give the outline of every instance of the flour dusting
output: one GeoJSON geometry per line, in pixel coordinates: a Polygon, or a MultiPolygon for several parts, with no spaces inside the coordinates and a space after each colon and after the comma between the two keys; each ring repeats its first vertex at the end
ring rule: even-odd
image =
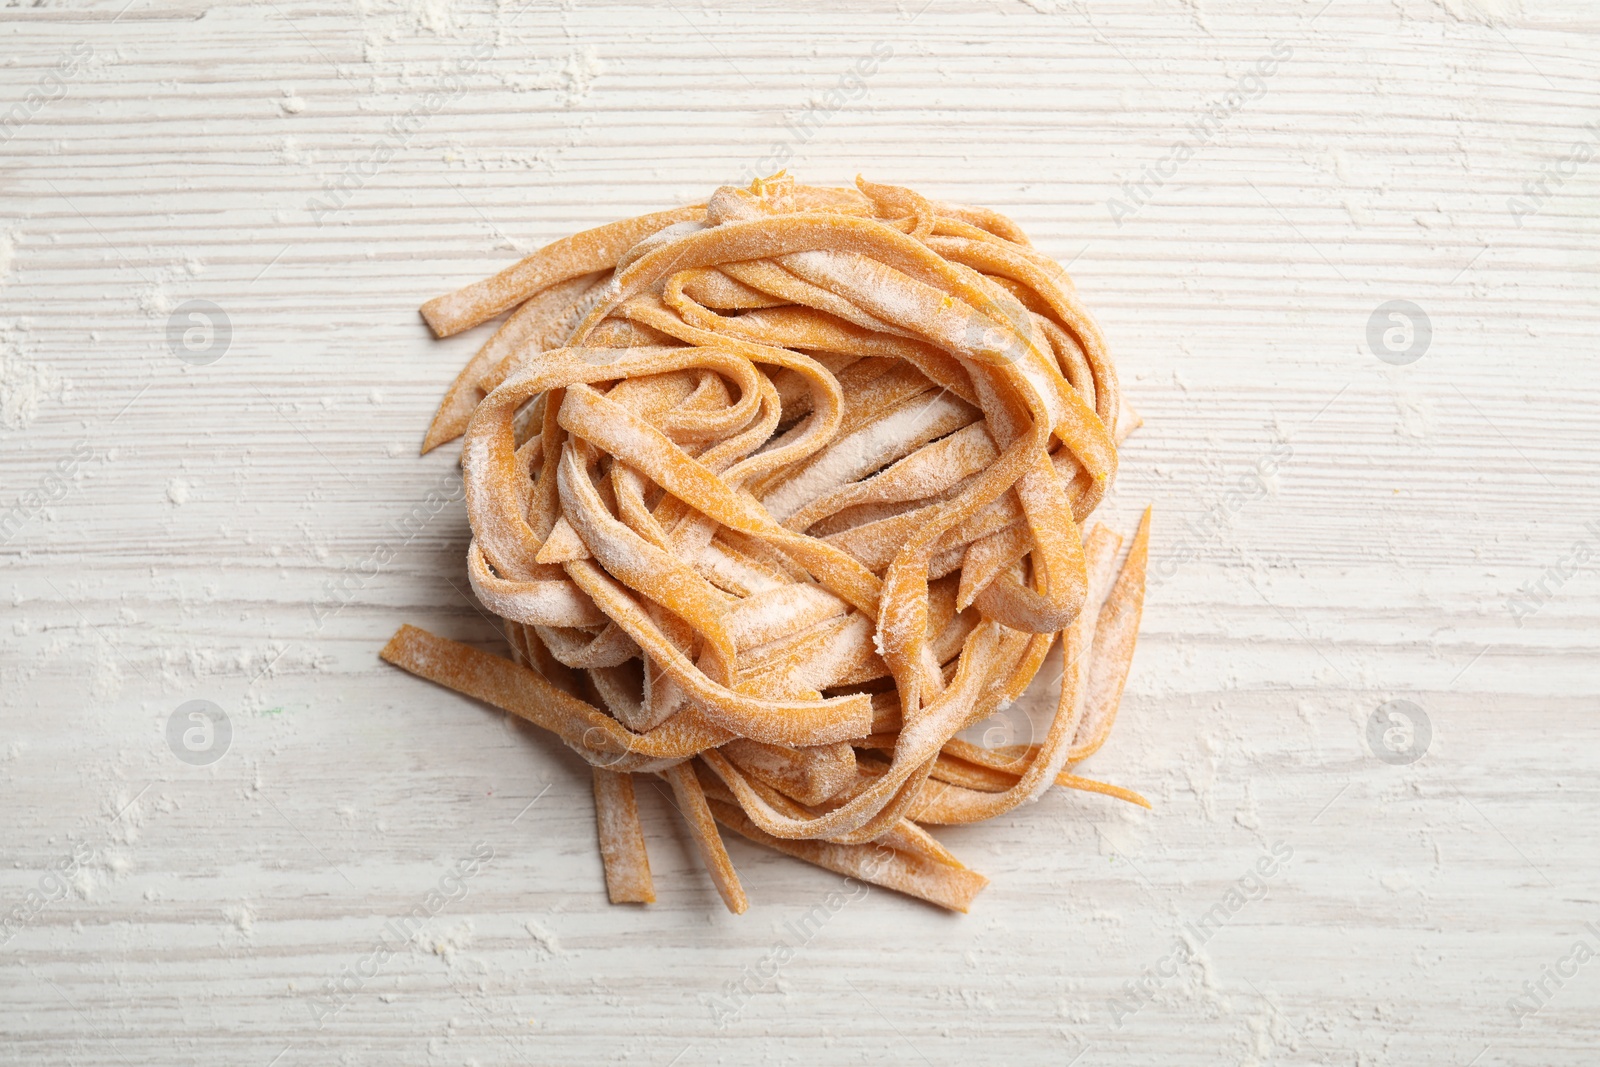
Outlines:
{"type": "Polygon", "coordinates": [[[546,958],[564,954],[558,936],[553,932],[536,921],[529,919],[523,925],[538,947],[541,957],[546,958]]]}
{"type": "Polygon", "coordinates": [[[473,935],[473,925],[470,920],[466,920],[424,941],[425,946],[434,954],[444,959],[446,963],[450,963],[457,952],[471,946],[473,935]]]}
{"type": "Polygon", "coordinates": [[[606,70],[593,47],[585,47],[571,53],[558,64],[528,75],[504,75],[502,81],[515,92],[524,92],[543,90],[557,90],[561,95],[563,104],[569,107],[585,99],[589,94],[595,82],[606,70]]]}
{"type": "Polygon", "coordinates": [[[253,926],[256,914],[246,902],[235,906],[230,906],[223,909],[223,915],[240,933],[249,936],[253,931],[253,926]]]}
{"type": "Polygon", "coordinates": [[[0,425],[7,429],[22,429],[32,422],[44,398],[60,391],[62,384],[46,367],[23,355],[24,328],[0,321],[0,425]]]}
{"type": "Polygon", "coordinates": [[[138,304],[142,313],[151,318],[163,318],[169,315],[175,306],[166,291],[160,280],[149,284],[138,293],[138,304]]]}

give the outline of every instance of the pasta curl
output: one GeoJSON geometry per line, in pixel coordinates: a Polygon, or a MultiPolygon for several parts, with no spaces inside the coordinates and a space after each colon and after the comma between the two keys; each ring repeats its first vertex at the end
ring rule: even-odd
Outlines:
{"type": "Polygon", "coordinates": [[[601,852],[613,901],[654,900],[632,776],[660,775],[730,910],[747,906],[717,826],[815,863],[963,912],[987,880],[962,866],[924,827],[994,818],[1058,784],[1149,805],[1135,793],[1066,772],[1106,741],[1121,699],[1142,612],[1149,511],[1119,564],[1123,538],[1088,521],[1116,476],[1118,443],[1137,421],[1123,401],[1103,336],[1065,273],[1004,216],[857,179],[856,189],[806,187],[783,175],[719,189],[703,204],[626,219],[560,240],[492,277],[424,304],[422,316],[441,338],[510,313],[450,387],[424,440],[424,452],[458,438],[472,538],[466,566],[476,596],[505,623],[511,660],[403,626],[381,653],[389,662],[538,723],[592,764],[601,852]],[[985,750],[956,736],[1021,695],[1059,645],[1062,681],[1058,705],[1040,744],[985,750]]]}

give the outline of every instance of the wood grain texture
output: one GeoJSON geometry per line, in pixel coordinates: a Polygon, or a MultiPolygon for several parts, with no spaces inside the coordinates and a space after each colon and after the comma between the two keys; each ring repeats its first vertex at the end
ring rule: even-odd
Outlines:
{"type": "MultiPolygon", "coordinates": [[[[710,1063],[1578,1065],[1594,1061],[1600,962],[1551,980],[1579,937],[1600,948],[1595,818],[1600,580],[1570,549],[1586,538],[1599,559],[1600,164],[1570,146],[1597,141],[1600,14],[1579,1],[1226,2],[753,4],[272,2],[231,5],[117,1],[0,7],[0,112],[39,100],[0,147],[0,499],[5,625],[0,631],[0,915],[23,913],[0,952],[0,1062],[25,1064],[710,1063]],[[1145,427],[1128,441],[1106,518],[1125,533],[1153,502],[1152,578],[1138,653],[1116,733],[1084,771],[1144,792],[1154,814],[1062,790],[994,822],[937,836],[993,882],[963,918],[876,890],[792,932],[843,879],[730,839],[751,912],[726,915],[662,786],[639,791],[658,904],[607,904],[586,766],[547,737],[379,663],[375,652],[402,621],[499,648],[465,581],[465,514],[448,493],[454,448],[415,456],[433,406],[485,331],[431,341],[416,306],[577,228],[697,199],[770,157],[777,143],[803,180],[846,183],[857,173],[1008,212],[1070,269],[1105,330],[1145,427]],[[176,759],[166,731],[179,705],[199,698],[223,708],[233,735],[226,756],[204,767],[176,759]],[[1395,698],[1423,708],[1433,735],[1420,762],[1389,765],[1368,751],[1368,716],[1395,698]],[[1368,350],[1369,316],[1398,298],[1423,308],[1433,331],[1422,359],[1395,367],[1368,350]],[[190,299],[221,307],[233,331],[223,358],[201,367],[175,357],[168,316],[190,299]],[[790,131],[878,41],[890,49],[861,92],[802,140],[790,131]],[[1120,223],[1107,203],[1155,167],[1171,170],[1120,223]],[[1173,169],[1173,145],[1211,109],[1218,129],[1173,169]],[[1227,97],[1275,47],[1290,53],[1234,107],[1227,97]],[[741,1001],[780,937],[802,947],[741,1001]],[[1518,1020],[1507,1001],[1543,981],[1542,1008],[1518,1020]],[[1539,610],[1520,614],[1511,598],[1542,580],[1539,610]]],[[[1023,707],[985,728],[1024,740],[1023,707]]]]}

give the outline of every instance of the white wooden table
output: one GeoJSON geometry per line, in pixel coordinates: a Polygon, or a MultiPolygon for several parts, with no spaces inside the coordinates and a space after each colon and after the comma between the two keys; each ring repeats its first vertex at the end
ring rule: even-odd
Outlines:
{"type": "Polygon", "coordinates": [[[1600,1019],[1600,935],[1597,722],[1600,200],[1600,18],[1591,4],[1469,0],[1354,2],[796,4],[391,2],[115,2],[0,7],[0,538],[0,811],[0,1062],[27,1064],[877,1064],[1592,1064],[1600,1019]],[[451,469],[453,453],[414,454],[437,399],[482,334],[431,341],[415,306],[576,228],[693,199],[774,159],[807,180],[844,184],[858,173],[1009,212],[1071,269],[1110,338],[1144,428],[1127,443],[1109,518],[1125,529],[1153,501],[1155,581],[1121,723],[1091,772],[1150,794],[1155,814],[1060,792],[992,823],[940,836],[994,882],[962,918],[878,890],[842,909],[721,1027],[708,1005],[841,879],[736,840],[729,846],[754,905],[743,918],[725,914],[665,799],[642,795],[660,902],[644,910],[605,903],[586,767],[543,735],[379,663],[375,652],[401,621],[495,648],[497,633],[464,591],[465,516],[452,503],[326,619],[312,613],[451,469]],[[227,752],[205,766],[176,758],[168,721],[193,699],[226,713],[227,752]],[[373,954],[474,848],[492,850],[407,945],[373,954]],[[1372,714],[1408,700],[1430,724],[1421,759],[1396,762],[1424,733],[1366,739],[1372,714]],[[232,332],[206,334],[188,301],[213,303],[232,332]],[[881,60],[859,84],[841,78],[876,48],[881,60]]]}

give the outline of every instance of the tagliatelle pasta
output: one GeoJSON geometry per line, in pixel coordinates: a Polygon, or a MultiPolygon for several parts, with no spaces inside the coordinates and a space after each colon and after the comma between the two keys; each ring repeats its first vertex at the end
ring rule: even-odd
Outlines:
{"type": "Polygon", "coordinates": [[[1106,741],[1120,704],[1142,613],[1150,513],[1146,512],[1119,567],[1122,537],[1087,522],[1116,475],[1117,444],[1134,425],[1102,337],[1066,274],[1004,216],[858,180],[856,189],[805,187],[782,175],[714,193],[707,203],[616,222],[556,242],[489,279],[426,303],[422,316],[443,337],[511,312],[451,386],[425,439],[424,452],[458,438],[472,532],[467,574],[481,603],[504,620],[510,660],[404,625],[381,653],[387,661],[545,727],[591,764],[605,884],[614,903],[655,900],[633,778],[659,775],[729,910],[743,912],[747,900],[717,827],[836,871],[964,912],[987,880],[962,865],[925,827],[993,819],[1059,785],[1149,805],[1136,793],[1068,772],[1106,741]],[[1040,743],[985,749],[956,736],[1016,699],[1054,656],[1062,669],[1058,702],[1040,743]]]}

